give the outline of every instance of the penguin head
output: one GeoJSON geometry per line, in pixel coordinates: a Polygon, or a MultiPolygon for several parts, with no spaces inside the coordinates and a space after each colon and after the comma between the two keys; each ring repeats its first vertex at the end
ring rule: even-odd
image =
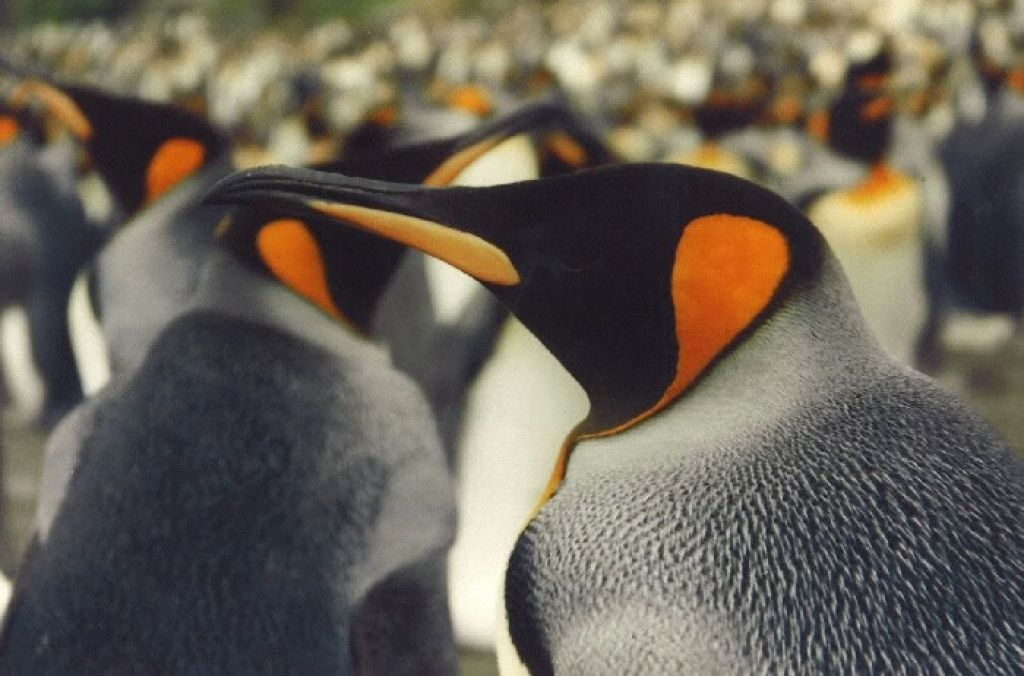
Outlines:
{"type": "Polygon", "coordinates": [[[77,86],[56,86],[37,80],[23,82],[11,97],[21,101],[35,98],[42,102],[48,113],[65,124],[69,131],[83,143],[93,166],[97,169],[125,213],[131,214],[157,199],[184,180],[219,160],[231,145],[226,135],[201,118],[174,106],[112,95],[93,88],[77,86]]]}
{"type": "Polygon", "coordinates": [[[238,174],[219,183],[207,199],[221,203],[248,203],[303,217],[323,217],[412,246],[448,262],[483,282],[541,341],[585,389],[590,401],[590,413],[573,431],[571,439],[622,432],[663,410],[695,387],[708,372],[801,286],[813,284],[819,275],[826,246],[808,219],[779,197],[748,182],[719,173],[675,165],[624,165],[577,172],[552,178],[484,188],[435,188],[387,183],[291,168],[271,168],[238,174]]]}
{"type": "Polygon", "coordinates": [[[760,118],[770,105],[770,82],[762,75],[753,75],[738,84],[730,86],[720,84],[712,88],[703,102],[694,109],[695,122],[704,136],[709,139],[715,139],[731,132],[740,130],[752,124],[760,118]]]}
{"type": "Polygon", "coordinates": [[[852,159],[871,164],[879,162],[888,152],[891,142],[893,118],[895,107],[892,97],[884,93],[847,88],[831,105],[825,122],[828,145],[837,152],[852,159]]]}

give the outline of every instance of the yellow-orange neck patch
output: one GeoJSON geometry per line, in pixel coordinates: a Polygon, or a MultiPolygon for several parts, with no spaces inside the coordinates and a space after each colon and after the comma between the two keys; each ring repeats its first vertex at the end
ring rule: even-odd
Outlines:
{"type": "Polygon", "coordinates": [[[851,202],[858,203],[872,202],[887,194],[911,185],[913,181],[906,175],[893,169],[883,161],[873,166],[865,180],[850,190],[846,194],[851,202]]]}
{"type": "Polygon", "coordinates": [[[490,97],[484,89],[478,86],[467,85],[453,89],[446,98],[447,105],[453,109],[462,110],[479,117],[489,116],[493,111],[493,106],[490,97]]]}
{"type": "Polygon", "coordinates": [[[347,320],[332,299],[329,291],[325,266],[319,245],[303,222],[295,219],[279,219],[265,224],[258,234],[256,244],[261,258],[275,276],[284,284],[336,319],[347,320]]]}
{"type": "Polygon", "coordinates": [[[165,141],[153,155],[148,166],[146,176],[146,193],[145,200],[148,204],[163,195],[201,167],[206,157],[206,147],[200,142],[192,138],[176,137],[165,141]]]}
{"type": "Polygon", "coordinates": [[[20,132],[20,125],[16,119],[8,115],[0,115],[0,147],[13,142],[20,132]]]}
{"type": "Polygon", "coordinates": [[[609,436],[628,429],[660,412],[686,391],[724,350],[751,324],[772,300],[790,265],[790,253],[786,238],[778,229],[762,221],[742,216],[715,214],[697,218],[687,224],[678,243],[671,278],[671,293],[674,307],[678,357],[675,376],[660,399],[650,408],[633,418],[611,429],[568,438],[563,445],[554,472],[537,509],[554,494],[564,477],[572,447],[580,440],[609,436]]]}

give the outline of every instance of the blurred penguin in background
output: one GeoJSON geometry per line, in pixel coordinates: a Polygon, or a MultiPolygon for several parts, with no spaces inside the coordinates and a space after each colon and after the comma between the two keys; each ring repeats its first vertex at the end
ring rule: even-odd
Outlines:
{"type": "MultiPolygon", "coordinates": [[[[813,131],[827,144],[828,152],[815,152],[803,171],[785,186],[787,198],[805,210],[824,235],[845,271],[864,316],[886,350],[903,364],[914,365],[928,316],[930,303],[925,276],[925,196],[921,179],[894,165],[893,134],[895,103],[887,88],[892,68],[892,55],[889,43],[876,33],[855,34],[850,41],[850,54],[862,57],[848,65],[844,88],[830,105],[827,113],[812,120],[813,131]]],[[[935,220],[944,223],[941,204],[937,204],[935,220]]]]}
{"type": "MultiPolygon", "coordinates": [[[[68,302],[76,274],[89,260],[102,243],[105,233],[102,227],[88,221],[77,191],[80,163],[79,150],[74,142],[55,129],[40,117],[40,111],[30,110],[24,101],[12,99],[10,108],[0,108],[0,308],[21,307],[26,313],[32,362],[42,380],[43,394],[38,420],[46,427],[51,427],[82,399],[83,393],[72,345],[68,322],[68,302]]],[[[31,395],[14,386],[15,406],[31,408],[31,395]]],[[[18,368],[17,357],[8,354],[7,366],[18,368]]]]}
{"type": "Polygon", "coordinates": [[[1007,317],[1009,326],[1019,325],[1024,308],[1024,55],[1024,40],[1010,32],[999,14],[981,16],[971,44],[972,61],[984,93],[983,113],[977,120],[961,119],[942,145],[941,153],[952,186],[952,208],[948,237],[948,256],[945,282],[948,286],[949,304],[955,312],[1007,317]]]}

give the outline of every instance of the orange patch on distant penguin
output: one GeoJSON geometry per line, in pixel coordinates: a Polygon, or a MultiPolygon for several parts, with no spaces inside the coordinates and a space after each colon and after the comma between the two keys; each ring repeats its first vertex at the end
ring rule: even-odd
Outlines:
{"type": "Polygon", "coordinates": [[[157,199],[201,167],[206,157],[206,148],[202,143],[194,139],[179,137],[167,140],[157,149],[149,163],[146,176],[146,201],[150,202],[157,199]]]}
{"type": "Polygon", "coordinates": [[[573,167],[580,168],[586,165],[588,161],[588,154],[585,148],[568,134],[564,132],[553,132],[546,137],[545,141],[546,147],[556,156],[565,163],[573,167]]]}
{"type": "Polygon", "coordinates": [[[16,119],[7,115],[0,115],[0,146],[6,145],[14,141],[20,132],[21,127],[16,119]]]}
{"type": "Polygon", "coordinates": [[[860,117],[865,121],[876,121],[892,115],[894,108],[894,103],[891,97],[884,96],[875,99],[863,106],[860,110],[860,117]]]}
{"type": "Polygon", "coordinates": [[[1007,83],[1010,87],[1019,92],[1024,92],[1024,68],[1018,68],[1010,72],[1007,78],[1007,83]]]}
{"type": "Polygon", "coordinates": [[[726,348],[754,321],[771,301],[789,268],[790,260],[789,246],[784,236],[777,228],[756,219],[726,214],[715,214],[696,218],[686,226],[678,243],[671,278],[671,293],[674,306],[678,355],[675,376],[659,400],[650,408],[633,418],[611,429],[575,437],[571,435],[563,445],[555,468],[537,509],[553,495],[564,478],[572,448],[580,440],[609,436],[626,430],[658,413],[682,395],[726,348]]]}
{"type": "Polygon", "coordinates": [[[814,113],[809,117],[806,126],[809,135],[823,142],[827,142],[829,135],[830,118],[828,111],[822,110],[814,113]]]}
{"type": "Polygon", "coordinates": [[[904,174],[893,169],[884,163],[879,163],[873,166],[865,180],[850,190],[846,194],[851,201],[856,203],[871,202],[897,189],[901,189],[912,183],[912,179],[904,174]]]}
{"type": "Polygon", "coordinates": [[[266,223],[257,236],[257,248],[263,261],[277,278],[287,286],[304,297],[335,318],[344,319],[343,314],[332,299],[328,287],[326,271],[320,247],[304,223],[294,219],[281,219],[266,223]]]}
{"type": "Polygon", "coordinates": [[[482,87],[468,85],[456,88],[446,97],[446,103],[451,108],[465,111],[480,117],[485,117],[493,112],[493,106],[490,97],[482,87]]]}

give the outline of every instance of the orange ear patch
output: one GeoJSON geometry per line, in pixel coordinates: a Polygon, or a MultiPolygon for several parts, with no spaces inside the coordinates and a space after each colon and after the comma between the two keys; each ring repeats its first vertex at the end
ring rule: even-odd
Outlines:
{"type": "Polygon", "coordinates": [[[7,115],[0,115],[0,147],[13,142],[20,132],[20,125],[16,119],[7,115]]]}
{"type": "Polygon", "coordinates": [[[789,249],[785,238],[778,229],[756,219],[726,214],[714,214],[694,219],[685,228],[677,248],[671,283],[679,349],[676,375],[658,402],[638,416],[600,435],[612,434],[628,428],[660,411],[682,394],[758,315],[770,302],[789,267],[789,249]]]}
{"type": "Polygon", "coordinates": [[[556,156],[565,163],[573,167],[579,168],[585,166],[588,160],[588,154],[585,148],[565,132],[555,132],[547,136],[545,140],[546,147],[556,156]]]}
{"type": "Polygon", "coordinates": [[[806,127],[809,135],[823,142],[827,142],[829,134],[830,117],[828,111],[821,110],[814,113],[809,117],[806,127]]]}
{"type": "Polygon", "coordinates": [[[201,167],[206,157],[206,147],[195,139],[177,137],[165,141],[154,154],[147,169],[146,180],[146,202],[151,202],[164,194],[201,167]]]}
{"type": "Polygon", "coordinates": [[[742,333],[770,302],[789,268],[790,258],[788,243],[779,230],[762,221],[746,217],[724,214],[714,214],[695,219],[686,226],[677,247],[671,282],[671,291],[675,313],[676,337],[679,350],[675,377],[655,404],[637,416],[611,429],[579,436],[571,433],[563,445],[552,476],[535,510],[540,508],[557,490],[564,477],[572,449],[579,440],[609,436],[624,431],[661,411],[681,395],[708,367],[714,359],[742,333]]]}
{"type": "Polygon", "coordinates": [[[887,96],[883,96],[875,99],[861,108],[860,113],[860,117],[865,121],[876,121],[889,116],[893,113],[894,105],[892,98],[887,96]]]}
{"type": "Polygon", "coordinates": [[[325,266],[319,245],[303,222],[295,219],[281,219],[266,223],[257,236],[257,248],[264,262],[275,276],[287,286],[304,297],[335,318],[344,319],[344,315],[332,300],[328,287],[325,266]]]}
{"type": "Polygon", "coordinates": [[[467,85],[454,89],[446,98],[447,105],[451,108],[468,112],[479,117],[484,117],[493,113],[493,105],[490,97],[484,89],[478,86],[467,85]]]}
{"type": "Polygon", "coordinates": [[[661,399],[646,415],[655,413],[680,395],[741,332],[746,329],[771,300],[790,266],[788,242],[778,229],[756,219],[724,214],[717,214],[697,218],[688,224],[678,245],[672,275],[672,293],[676,316],[676,329],[679,351],[676,376],[661,399]]]}

